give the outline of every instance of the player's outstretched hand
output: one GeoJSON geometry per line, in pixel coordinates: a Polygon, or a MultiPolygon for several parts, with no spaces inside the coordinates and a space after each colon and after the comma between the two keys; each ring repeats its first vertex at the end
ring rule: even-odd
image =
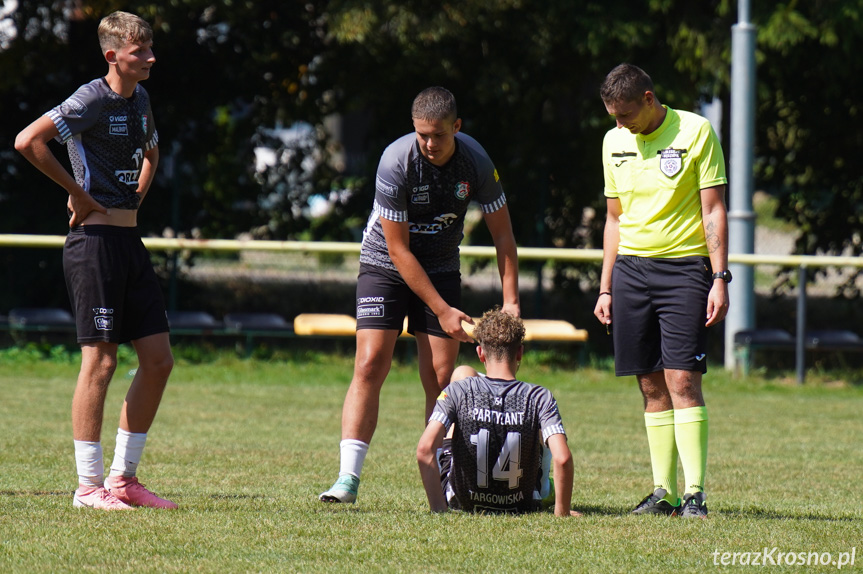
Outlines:
{"type": "Polygon", "coordinates": [[[438,317],[439,322],[443,330],[451,337],[459,341],[467,343],[473,342],[473,340],[465,331],[462,326],[462,321],[472,325],[474,320],[468,315],[462,311],[453,307],[449,307],[446,312],[438,317]]]}

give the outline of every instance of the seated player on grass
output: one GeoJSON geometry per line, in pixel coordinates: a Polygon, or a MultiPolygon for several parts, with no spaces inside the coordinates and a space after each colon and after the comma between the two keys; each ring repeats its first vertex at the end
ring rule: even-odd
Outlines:
{"type": "Polygon", "coordinates": [[[417,460],[431,511],[444,512],[450,509],[479,512],[532,512],[553,504],[556,516],[579,516],[570,509],[573,478],[573,461],[555,399],[547,388],[518,380],[516,375],[523,352],[524,328],[522,320],[497,309],[486,312],[474,330],[478,357],[486,365],[486,376],[467,366],[460,366],[454,371],[450,385],[439,396],[417,448],[417,460]],[[554,482],[548,477],[552,460],[554,465],[554,482]]]}

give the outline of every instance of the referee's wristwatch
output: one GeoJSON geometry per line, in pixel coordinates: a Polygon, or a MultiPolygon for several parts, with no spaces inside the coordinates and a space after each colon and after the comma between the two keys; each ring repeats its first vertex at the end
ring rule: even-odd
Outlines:
{"type": "Polygon", "coordinates": [[[732,280],[732,275],[729,270],[726,270],[713,273],[712,280],[721,279],[727,283],[730,283],[732,280]]]}

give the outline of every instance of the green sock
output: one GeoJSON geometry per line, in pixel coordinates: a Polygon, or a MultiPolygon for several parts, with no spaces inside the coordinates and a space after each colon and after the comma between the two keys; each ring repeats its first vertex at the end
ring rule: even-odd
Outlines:
{"type": "Polygon", "coordinates": [[[707,410],[705,406],[674,410],[676,442],[684,472],[685,484],[685,494],[703,492],[706,472],[708,443],[708,421],[707,410]]]}
{"type": "Polygon", "coordinates": [[[675,441],[675,411],[668,410],[660,412],[645,412],[644,415],[652,466],[654,485],[654,489],[663,488],[668,492],[664,499],[674,506],[678,505],[677,472],[678,453],[675,441]]]}

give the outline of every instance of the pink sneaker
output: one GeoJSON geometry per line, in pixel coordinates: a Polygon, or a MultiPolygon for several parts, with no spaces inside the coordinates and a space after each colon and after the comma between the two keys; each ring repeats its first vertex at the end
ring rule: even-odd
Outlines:
{"type": "Polygon", "coordinates": [[[173,502],[159,497],[147,489],[139,482],[137,477],[109,476],[105,481],[105,488],[120,501],[132,506],[139,506],[164,509],[174,509],[179,508],[177,504],[173,502]]]}
{"type": "Polygon", "coordinates": [[[73,506],[77,508],[93,508],[103,510],[134,510],[133,507],[121,501],[102,486],[96,487],[90,487],[79,485],[79,488],[75,491],[73,499],[73,506]]]}

